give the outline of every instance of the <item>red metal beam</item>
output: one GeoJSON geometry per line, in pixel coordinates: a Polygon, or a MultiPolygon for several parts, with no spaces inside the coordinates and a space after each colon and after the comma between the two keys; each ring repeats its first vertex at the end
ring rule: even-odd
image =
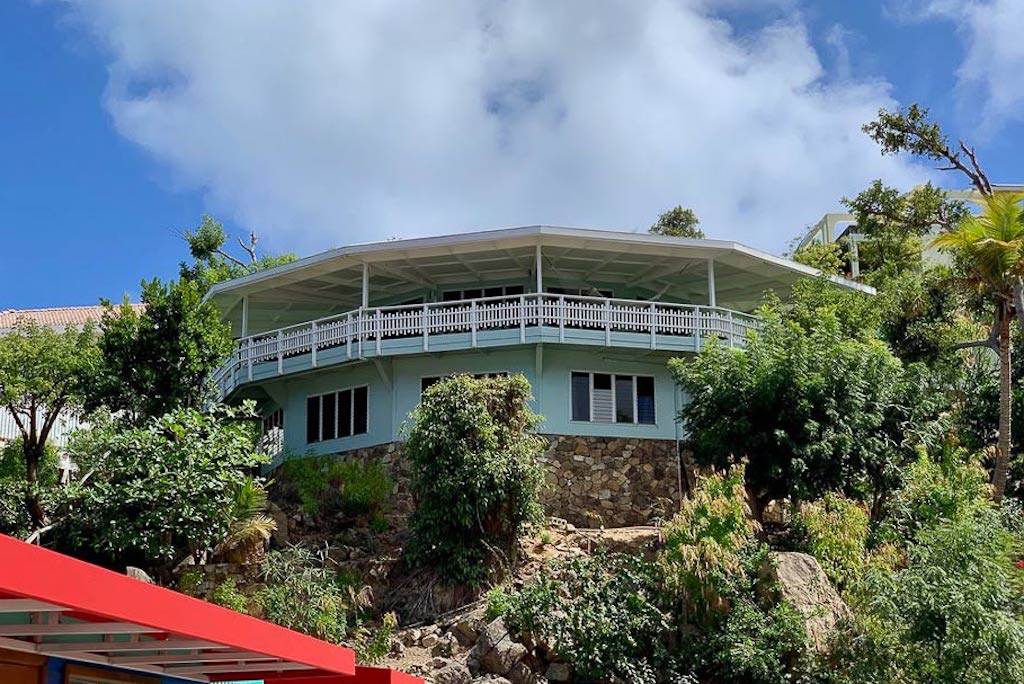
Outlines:
{"type": "MultiPolygon", "coordinates": [[[[356,682],[355,653],[350,649],[338,646],[166,589],[145,583],[0,534],[0,592],[17,597],[34,599],[65,607],[72,611],[91,614],[102,620],[143,625],[155,632],[173,634],[217,643],[241,650],[263,653],[290,662],[303,664],[322,672],[348,676],[346,682],[356,682]]],[[[418,681],[414,680],[380,680],[381,681],[418,681]]]]}

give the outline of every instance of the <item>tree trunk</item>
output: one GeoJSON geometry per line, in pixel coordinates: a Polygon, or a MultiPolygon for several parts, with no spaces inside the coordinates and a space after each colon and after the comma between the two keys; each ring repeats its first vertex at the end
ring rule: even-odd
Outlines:
{"type": "Polygon", "coordinates": [[[34,530],[39,529],[45,525],[46,518],[39,495],[38,481],[39,477],[39,466],[43,457],[44,445],[36,442],[26,440],[23,444],[23,452],[26,469],[26,485],[24,502],[34,530]]]}
{"type": "Polygon", "coordinates": [[[1011,358],[1012,352],[1011,329],[1012,315],[1007,304],[1003,304],[999,311],[999,412],[997,451],[995,465],[992,480],[994,501],[1000,502],[1004,495],[1009,467],[1011,444],[1012,396],[1011,385],[1011,358]]]}

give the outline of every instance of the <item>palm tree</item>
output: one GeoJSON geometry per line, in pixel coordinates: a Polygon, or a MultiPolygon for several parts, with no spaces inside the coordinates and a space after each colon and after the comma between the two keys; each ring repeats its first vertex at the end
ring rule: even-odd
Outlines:
{"type": "Polygon", "coordinates": [[[995,322],[990,343],[997,343],[1000,376],[998,441],[995,466],[992,479],[994,500],[1000,501],[1004,494],[1010,457],[1011,439],[1011,353],[1011,326],[1013,318],[1024,314],[1021,309],[1024,272],[1024,194],[996,192],[985,197],[981,214],[969,216],[955,229],[941,234],[934,239],[933,245],[958,257],[967,269],[970,284],[981,292],[995,306],[995,322]]]}

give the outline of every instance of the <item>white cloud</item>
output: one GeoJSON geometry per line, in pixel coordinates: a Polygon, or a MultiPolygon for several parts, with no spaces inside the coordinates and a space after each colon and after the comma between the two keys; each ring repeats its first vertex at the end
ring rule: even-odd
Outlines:
{"type": "Polygon", "coordinates": [[[961,106],[974,121],[982,124],[984,133],[992,134],[1005,124],[1015,121],[1024,121],[1024,44],[1024,0],[932,0],[914,12],[915,17],[948,19],[954,22],[964,42],[965,54],[957,73],[958,94],[961,106]]]}
{"type": "Polygon", "coordinates": [[[109,51],[110,79],[106,103],[119,131],[163,161],[185,183],[206,189],[212,210],[234,217],[280,245],[302,251],[363,240],[539,223],[634,229],[647,227],[661,210],[680,203],[694,207],[711,236],[738,239],[777,251],[801,228],[877,177],[908,187],[927,172],[880,153],[859,129],[882,106],[893,106],[886,83],[828,79],[798,17],[738,38],[713,12],[721,4],[709,0],[576,2],[451,0],[442,3],[381,1],[359,3],[238,1],[153,3],[99,0],[74,5],[72,12],[109,51]]]}

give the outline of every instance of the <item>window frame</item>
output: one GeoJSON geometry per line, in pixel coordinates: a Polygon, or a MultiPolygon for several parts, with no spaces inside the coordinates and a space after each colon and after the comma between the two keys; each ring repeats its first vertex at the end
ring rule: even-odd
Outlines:
{"type": "Polygon", "coordinates": [[[576,369],[569,369],[568,411],[569,423],[574,424],[599,425],[613,425],[643,427],[658,427],[658,402],[656,398],[657,384],[657,379],[654,374],[642,373],[622,373],[576,369]],[[611,383],[611,398],[612,402],[611,411],[612,421],[602,421],[594,420],[594,375],[606,375],[610,377],[611,383]],[[573,374],[583,374],[588,376],[589,420],[578,420],[573,417],[573,374]],[[633,422],[622,422],[617,419],[617,406],[618,402],[616,388],[617,377],[632,378],[632,400],[633,422]],[[654,418],[653,422],[640,422],[638,386],[637,378],[650,378],[652,393],[654,418]]]}
{"type": "Polygon", "coordinates": [[[306,444],[310,445],[333,441],[344,440],[369,434],[370,420],[369,383],[363,383],[330,391],[306,395],[306,444]],[[335,437],[328,439],[323,439],[323,398],[330,395],[335,395],[334,403],[336,420],[335,429],[335,437]],[[365,411],[366,415],[365,428],[364,432],[354,432],[355,427],[356,403],[355,399],[356,390],[366,389],[366,406],[365,411]],[[351,392],[348,422],[350,433],[344,436],[338,436],[341,432],[341,424],[337,417],[341,403],[340,395],[345,392],[351,392]],[[309,441],[309,401],[314,398],[318,399],[317,432],[318,439],[314,441],[309,441]]]}
{"type": "Polygon", "coordinates": [[[487,285],[486,283],[473,287],[463,287],[441,290],[440,295],[442,303],[446,303],[453,304],[458,302],[469,301],[476,299],[484,299],[502,297],[520,296],[526,294],[526,287],[520,283],[513,283],[497,285],[487,285]],[[486,290],[493,290],[496,289],[502,289],[502,295],[486,295],[486,290]],[[479,292],[479,296],[475,297],[465,297],[465,292],[479,292]],[[459,297],[452,299],[445,299],[445,296],[452,293],[458,293],[459,297]],[[506,292],[510,288],[514,288],[519,291],[512,293],[506,292]]]}
{"type": "Polygon", "coordinates": [[[463,371],[456,371],[448,373],[440,374],[421,375],[419,378],[420,384],[419,394],[420,398],[429,387],[423,388],[423,382],[428,379],[434,379],[435,383],[439,382],[456,375],[469,375],[475,379],[481,379],[503,377],[510,377],[510,372],[503,370],[501,371],[488,371],[477,373],[471,373],[463,371]]]}

